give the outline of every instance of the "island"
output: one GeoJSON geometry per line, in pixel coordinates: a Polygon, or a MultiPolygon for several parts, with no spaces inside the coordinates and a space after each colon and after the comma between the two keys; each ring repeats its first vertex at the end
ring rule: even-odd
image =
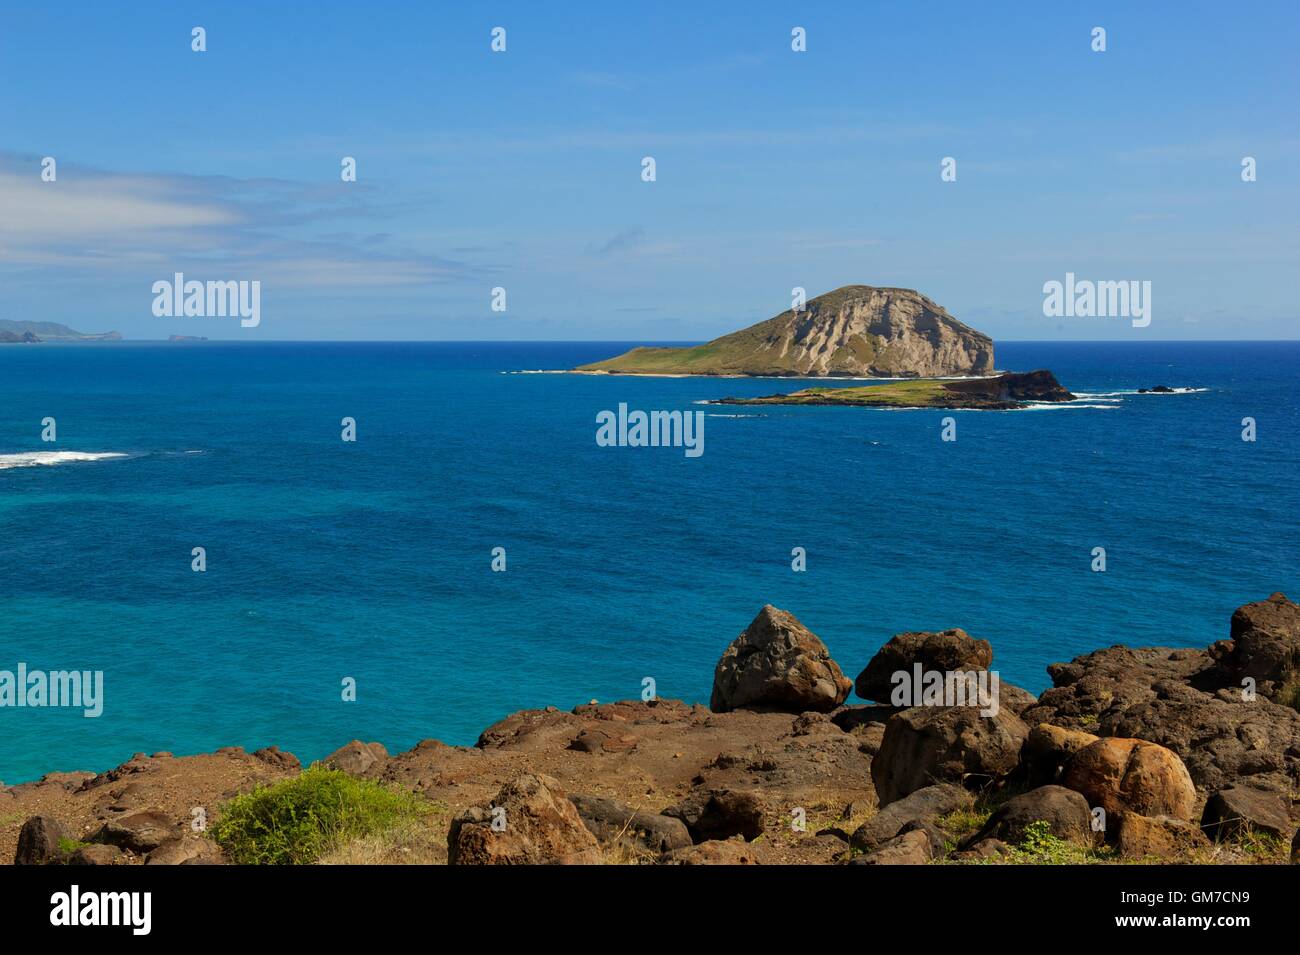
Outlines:
{"type": "Polygon", "coordinates": [[[1073,401],[1077,397],[1064,388],[1049,370],[1038,370],[1025,373],[1009,373],[983,378],[955,380],[924,379],[892,382],[855,387],[814,387],[788,393],[757,397],[731,397],[714,400],[712,404],[771,404],[846,405],[871,407],[1009,410],[1026,407],[1030,403],[1055,403],[1073,401]]]}
{"type": "Polygon", "coordinates": [[[957,320],[932,300],[912,289],[850,285],[828,292],[765,321],[694,347],[637,347],[620,356],[578,367],[580,373],[787,377],[931,377],[988,375],[994,372],[993,340],[957,320]]]}

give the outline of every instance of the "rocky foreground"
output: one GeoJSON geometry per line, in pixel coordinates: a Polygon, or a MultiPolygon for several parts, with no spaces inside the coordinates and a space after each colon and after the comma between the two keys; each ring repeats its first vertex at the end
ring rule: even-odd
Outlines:
{"type": "MultiPolygon", "coordinates": [[[[1105,648],[1048,668],[1055,686],[1038,696],[1001,682],[994,708],[927,700],[906,709],[889,705],[902,672],[992,677],[993,648],[959,630],[897,634],[850,683],[820,640],[791,615],[768,605],[728,648],[717,665],[710,707],[656,699],[517,712],[486,729],[474,747],[451,747],[431,739],[393,756],[377,743],[351,742],[324,761],[340,771],[417,793],[433,808],[417,825],[341,845],[322,862],[751,864],[756,863],[877,864],[1158,861],[1196,863],[1297,861],[1300,769],[1300,607],[1278,594],[1236,610],[1228,638],[1204,649],[1105,648]],[[846,704],[851,689],[870,704],[846,704]]],[[[300,761],[279,749],[227,749],[192,757],[140,754],[108,773],[53,773],[35,782],[0,789],[0,852],[21,864],[201,864],[227,861],[204,827],[235,795],[299,775],[300,761]]]]}

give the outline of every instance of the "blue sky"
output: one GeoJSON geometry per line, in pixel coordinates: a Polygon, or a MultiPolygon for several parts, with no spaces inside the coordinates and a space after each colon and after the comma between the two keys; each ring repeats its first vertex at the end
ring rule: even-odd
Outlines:
{"type": "Polygon", "coordinates": [[[996,339],[1298,338],[1300,131],[1296,112],[1300,7],[1293,3],[871,3],[567,4],[323,3],[141,3],[6,4],[0,11],[0,318],[49,320],[146,339],[181,333],[240,339],[500,339],[703,340],[783,311],[795,285],[813,295],[847,283],[915,287],[996,339]],[[230,319],[154,317],[151,284],[180,270],[192,279],[262,281],[262,325],[249,329],[230,319]],[[1137,329],[1127,319],[1044,318],[1042,284],[1070,271],[1084,279],[1152,281],[1152,325],[1137,329]],[[341,157],[357,158],[358,182],[340,181],[341,157]],[[207,29],[208,52],[190,51],[191,27],[207,29]],[[58,181],[40,182],[40,159],[57,159],[58,181]],[[790,51],[792,27],[807,28],[807,53],[790,51]],[[492,27],[507,28],[507,52],[490,51],[492,27]],[[1257,158],[1258,181],[1241,182],[1242,157],[1257,158]],[[1092,27],[1107,28],[1107,52],[1090,50],[1092,27]],[[507,288],[507,312],[489,310],[494,286],[507,288]],[[657,182],[641,181],[641,158],[656,158],[657,182]],[[957,159],[957,182],[941,182],[940,161],[957,159]]]}

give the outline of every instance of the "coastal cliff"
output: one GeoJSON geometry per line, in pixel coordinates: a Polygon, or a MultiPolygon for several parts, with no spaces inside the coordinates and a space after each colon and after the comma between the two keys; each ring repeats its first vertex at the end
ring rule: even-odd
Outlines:
{"type": "Polygon", "coordinates": [[[577,371],[635,374],[778,376],[920,377],[986,375],[994,371],[993,342],[989,337],[961,323],[940,306],[914,290],[852,285],[813,298],[797,311],[792,309],[754,325],[691,348],[638,347],[618,357],[578,367],[577,371]]]}
{"type": "Polygon", "coordinates": [[[52,773],[33,783],[0,788],[0,853],[22,864],[188,864],[260,861],[391,863],[875,864],[1117,862],[1282,863],[1295,857],[1300,744],[1300,606],[1276,594],[1236,610],[1226,639],[1204,649],[1108,647],[1047,668],[1054,685],[1039,697],[997,679],[993,646],[958,629],[897,634],[849,681],[820,639],[791,613],[769,606],[720,654],[710,708],[660,698],[516,712],[485,730],[473,747],[452,747],[431,739],[393,756],[380,744],[354,740],[311,769],[274,747],[251,753],[234,747],[192,757],[141,753],[109,772],[52,773]],[[375,818],[367,829],[307,832],[296,823],[281,833],[265,823],[290,804],[289,819],[307,818],[293,800],[320,800],[325,791],[357,806],[350,819],[375,818]],[[947,679],[908,686],[911,676],[937,673],[947,679]],[[955,703],[943,695],[965,685],[973,696],[955,703]],[[847,703],[851,689],[867,702],[847,703]]]}
{"type": "Polygon", "coordinates": [[[64,342],[73,341],[122,341],[122,335],[116,331],[100,333],[82,333],[60,323],[10,320],[0,319],[0,342],[27,342],[50,341],[64,342]]]}

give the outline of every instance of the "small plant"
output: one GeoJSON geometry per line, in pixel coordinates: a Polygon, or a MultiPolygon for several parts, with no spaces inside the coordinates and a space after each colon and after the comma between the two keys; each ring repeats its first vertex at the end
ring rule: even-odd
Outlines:
{"type": "Polygon", "coordinates": [[[1288,848],[1287,844],[1272,834],[1262,832],[1251,828],[1237,839],[1239,846],[1243,852],[1262,861],[1275,861],[1284,859],[1288,848]]]}
{"type": "Polygon", "coordinates": [[[1279,704],[1300,711],[1300,678],[1284,684],[1277,692],[1275,701],[1279,704]]]}
{"type": "Polygon", "coordinates": [[[346,841],[390,829],[430,811],[430,806],[414,794],[391,788],[370,780],[359,779],[315,764],[297,777],[238,796],[225,805],[209,833],[236,864],[307,864],[346,841]]]}
{"type": "Polygon", "coordinates": [[[90,843],[66,837],[60,837],[57,844],[60,854],[65,855],[70,855],[82,848],[90,845],[90,843]]]}
{"type": "Polygon", "coordinates": [[[1021,864],[1059,865],[1096,863],[1107,860],[1108,854],[1104,851],[1089,850],[1052,834],[1048,821],[1039,820],[1026,825],[1021,841],[1013,849],[1009,861],[1021,864]]]}

